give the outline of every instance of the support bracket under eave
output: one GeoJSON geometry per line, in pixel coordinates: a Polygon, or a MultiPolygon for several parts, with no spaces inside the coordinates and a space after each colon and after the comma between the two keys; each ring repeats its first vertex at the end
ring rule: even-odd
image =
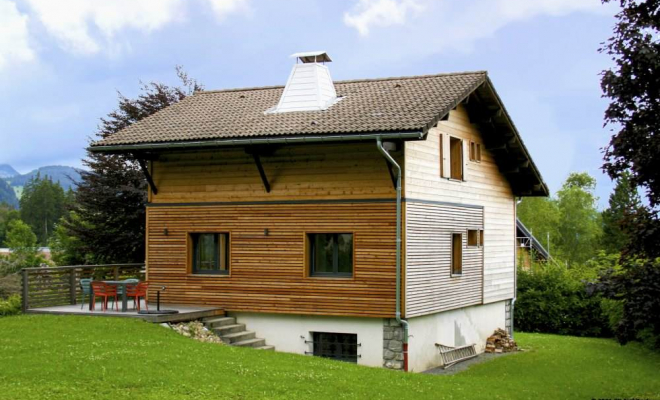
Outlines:
{"type": "Polygon", "coordinates": [[[144,174],[146,179],[153,194],[155,195],[159,192],[154,182],[144,159],[138,158],[137,160],[143,173],[144,174]]]}
{"type": "Polygon", "coordinates": [[[260,158],[257,152],[253,152],[252,155],[256,165],[261,178],[262,182],[267,193],[270,193],[271,188],[264,170],[260,160],[260,158]]]}

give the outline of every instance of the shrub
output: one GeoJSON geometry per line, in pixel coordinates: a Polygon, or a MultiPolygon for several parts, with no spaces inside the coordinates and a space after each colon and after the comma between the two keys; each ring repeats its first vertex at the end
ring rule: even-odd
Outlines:
{"type": "Polygon", "coordinates": [[[518,273],[518,293],[514,311],[515,325],[518,330],[529,332],[540,332],[579,336],[611,336],[607,315],[603,311],[601,307],[602,298],[599,294],[587,294],[585,281],[580,278],[580,274],[575,271],[570,271],[562,266],[548,264],[541,266],[536,266],[529,270],[520,269],[518,273]]]}
{"type": "Polygon", "coordinates": [[[0,300],[9,298],[14,295],[19,295],[21,288],[21,279],[20,275],[16,274],[13,274],[5,276],[0,275],[0,300]]]}
{"type": "Polygon", "coordinates": [[[21,299],[19,295],[14,295],[5,300],[0,300],[0,316],[7,316],[20,314],[21,310],[21,299]]]}

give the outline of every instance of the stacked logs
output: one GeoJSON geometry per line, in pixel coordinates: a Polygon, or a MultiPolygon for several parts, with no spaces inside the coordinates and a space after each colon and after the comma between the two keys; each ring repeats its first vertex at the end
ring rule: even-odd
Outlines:
{"type": "Polygon", "coordinates": [[[502,329],[496,329],[492,335],[488,337],[485,352],[489,353],[493,353],[512,352],[518,350],[517,346],[515,342],[509,335],[507,331],[502,329]]]}

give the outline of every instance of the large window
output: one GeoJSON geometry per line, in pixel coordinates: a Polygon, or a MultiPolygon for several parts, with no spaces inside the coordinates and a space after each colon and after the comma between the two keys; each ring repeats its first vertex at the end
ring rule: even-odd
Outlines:
{"type": "Polygon", "coordinates": [[[349,362],[357,363],[357,350],[358,346],[356,334],[331,333],[323,332],[313,332],[313,355],[316,356],[349,362]]]}
{"type": "Polygon", "coordinates": [[[191,234],[192,248],[192,272],[196,274],[229,274],[229,234],[225,233],[195,233],[191,234]]]}
{"type": "Polygon", "coordinates": [[[462,234],[458,233],[454,233],[452,236],[452,242],[451,265],[451,276],[458,276],[462,275],[462,234]]]}
{"type": "Polygon", "coordinates": [[[353,234],[349,233],[316,233],[308,235],[309,247],[309,254],[310,276],[316,276],[343,277],[351,277],[353,273],[353,234]]]}

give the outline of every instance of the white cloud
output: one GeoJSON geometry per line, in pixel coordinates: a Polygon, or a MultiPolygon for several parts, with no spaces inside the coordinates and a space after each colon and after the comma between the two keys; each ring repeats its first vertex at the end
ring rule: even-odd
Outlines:
{"type": "Polygon", "coordinates": [[[356,28],[361,35],[367,36],[371,27],[385,27],[393,25],[403,25],[406,21],[408,14],[421,11],[422,7],[417,0],[360,0],[353,10],[344,14],[344,21],[346,25],[356,28]]]}
{"type": "Polygon", "coordinates": [[[104,44],[113,47],[115,35],[121,30],[132,29],[147,32],[154,31],[179,18],[183,10],[184,0],[123,0],[101,1],[79,0],[27,0],[35,16],[43,25],[49,34],[56,38],[60,44],[65,50],[80,54],[92,54],[97,53],[102,49],[104,44]]]}
{"type": "Polygon", "coordinates": [[[248,0],[206,0],[210,5],[218,19],[222,20],[230,14],[242,12],[249,12],[248,0]]]}
{"type": "Polygon", "coordinates": [[[35,54],[29,43],[28,25],[28,16],[19,12],[14,2],[6,0],[0,0],[0,70],[7,67],[14,62],[26,62],[31,61],[35,58],[35,54]]]}

